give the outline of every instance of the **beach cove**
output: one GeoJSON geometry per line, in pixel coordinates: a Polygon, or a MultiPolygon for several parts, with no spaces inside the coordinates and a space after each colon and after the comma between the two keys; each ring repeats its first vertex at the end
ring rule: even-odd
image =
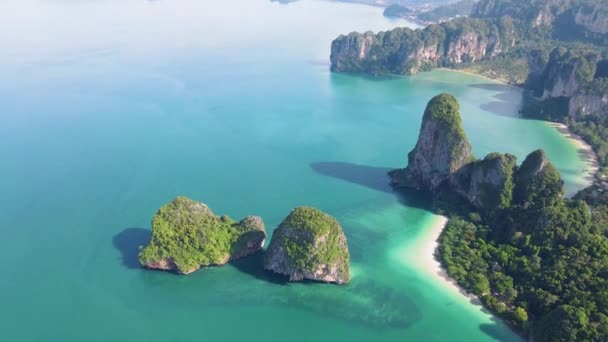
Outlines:
{"type": "Polygon", "coordinates": [[[0,315],[1,336],[6,340],[33,341],[48,339],[65,341],[192,340],[203,337],[218,340],[318,340],[381,341],[410,340],[520,341],[516,335],[439,276],[440,269],[432,259],[433,244],[443,225],[441,218],[429,212],[427,198],[417,193],[398,195],[388,186],[387,170],[405,166],[407,152],[414,146],[427,100],[441,92],[451,92],[461,101],[463,123],[477,157],[494,151],[515,153],[520,163],[530,151],[542,147],[564,177],[569,193],[587,184],[582,170],[590,168],[575,145],[549,124],[518,117],[521,90],[475,76],[441,70],[409,77],[374,78],[329,73],[329,43],[339,34],[352,31],[384,30],[410,23],[385,19],[380,8],[314,1],[285,4],[237,0],[240,11],[231,10],[235,4],[220,4],[212,11],[198,1],[111,1],[99,2],[20,2],[13,10],[37,14],[26,23],[5,15],[4,21],[21,39],[4,41],[10,54],[0,56],[0,98],[5,107],[0,118],[0,156],[5,163],[0,172],[4,192],[0,222],[5,237],[0,242],[0,256],[8,262],[0,288],[5,309],[0,315]],[[352,257],[352,283],[343,287],[314,284],[287,284],[259,270],[260,255],[219,268],[204,269],[185,277],[140,269],[136,259],[138,248],[149,240],[151,217],[158,208],[180,194],[207,203],[217,214],[262,216],[270,233],[294,206],[316,206],[336,217],[345,229],[352,257]]]}

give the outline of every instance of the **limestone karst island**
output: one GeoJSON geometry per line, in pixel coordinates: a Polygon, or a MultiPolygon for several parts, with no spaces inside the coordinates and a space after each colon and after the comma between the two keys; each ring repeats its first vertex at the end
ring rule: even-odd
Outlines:
{"type": "Polygon", "coordinates": [[[317,209],[308,207],[300,207],[295,209],[283,220],[274,233],[264,259],[264,267],[271,271],[289,276],[290,280],[297,281],[306,279],[343,284],[350,282],[350,257],[346,237],[340,224],[331,216],[317,209]]]}
{"type": "MultiPolygon", "coordinates": [[[[249,216],[237,222],[226,216],[217,216],[204,204],[185,197],[179,197],[158,210],[152,221],[152,240],[139,253],[139,261],[145,268],[174,271],[180,274],[189,274],[202,267],[223,265],[232,260],[245,257],[260,251],[263,247],[266,237],[265,227],[261,217],[249,216]]],[[[342,284],[348,283],[350,279],[350,259],[347,242],[342,228],[335,218],[317,209],[309,207],[298,207],[290,213],[275,231],[264,259],[264,269],[288,276],[290,281],[300,281],[305,279],[342,284]]]]}
{"type": "Polygon", "coordinates": [[[1,280],[0,341],[123,342],[211,341],[366,342],[439,341],[462,342],[608,342],[608,0],[79,0],[4,0],[0,2],[0,180],[1,280]]]}
{"type": "Polygon", "coordinates": [[[260,217],[249,216],[237,222],[226,216],[216,216],[206,204],[197,202],[185,197],[178,197],[164,207],[160,208],[152,220],[152,238],[149,244],[142,249],[139,254],[139,260],[143,266],[154,269],[171,270],[183,274],[189,274],[204,266],[222,265],[232,260],[247,256],[258,251],[263,247],[266,236],[264,223],[260,217]]]}

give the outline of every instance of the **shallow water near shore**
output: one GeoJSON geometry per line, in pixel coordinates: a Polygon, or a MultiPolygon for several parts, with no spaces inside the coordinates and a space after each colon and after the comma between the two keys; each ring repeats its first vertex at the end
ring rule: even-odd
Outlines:
{"type": "Polygon", "coordinates": [[[586,184],[580,172],[587,167],[574,145],[546,123],[518,118],[520,90],[466,74],[438,71],[407,77],[372,78],[328,72],[330,40],[349,31],[382,30],[409,23],[384,19],[380,8],[303,0],[289,5],[258,1],[237,0],[228,5],[195,1],[25,1],[9,5],[0,18],[16,36],[0,36],[7,52],[0,57],[0,100],[3,105],[0,115],[0,187],[4,193],[0,200],[0,258],[5,261],[0,286],[0,338],[9,341],[119,341],[264,340],[435,341],[519,341],[516,335],[461,294],[446,289],[442,281],[420,269],[415,258],[400,257],[420,241],[436,217],[426,210],[427,200],[416,192],[397,196],[388,186],[387,170],[405,166],[407,152],[414,146],[426,102],[439,92],[451,92],[459,99],[465,128],[477,158],[494,151],[515,153],[520,162],[530,151],[542,147],[564,176],[569,193],[586,184]],[[337,217],[345,229],[351,251],[353,280],[350,285],[292,284],[261,271],[261,254],[218,268],[205,269],[186,277],[140,269],[136,258],[138,246],[148,243],[151,217],[158,208],[180,194],[207,203],[216,213],[238,218],[253,214],[262,216],[269,232],[297,205],[313,205],[337,217]]]}

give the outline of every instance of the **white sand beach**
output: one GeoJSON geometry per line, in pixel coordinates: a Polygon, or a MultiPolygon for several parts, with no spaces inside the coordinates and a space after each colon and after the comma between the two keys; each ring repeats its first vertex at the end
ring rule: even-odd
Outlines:
{"type": "Polygon", "coordinates": [[[584,141],[581,137],[571,132],[565,124],[553,122],[550,122],[549,125],[555,128],[577,147],[578,153],[582,156],[587,164],[582,176],[587,183],[587,185],[591,185],[593,183],[595,174],[599,168],[599,164],[596,155],[591,146],[584,141]]]}
{"type": "Polygon", "coordinates": [[[436,252],[438,245],[438,240],[448,221],[447,217],[443,216],[436,216],[432,221],[431,225],[426,228],[416,243],[414,250],[409,252],[416,254],[417,268],[433,277],[447,289],[465,296],[474,303],[481,305],[480,300],[474,295],[464,290],[452,279],[448,276],[446,271],[442,267],[436,256],[436,252]]]}

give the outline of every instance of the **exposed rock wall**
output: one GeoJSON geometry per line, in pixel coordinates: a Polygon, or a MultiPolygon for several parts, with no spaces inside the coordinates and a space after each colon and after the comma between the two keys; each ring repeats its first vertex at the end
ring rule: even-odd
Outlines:
{"type": "Polygon", "coordinates": [[[511,203],[513,187],[513,177],[516,166],[516,157],[509,154],[491,153],[483,159],[471,163],[461,170],[452,181],[454,189],[469,200],[472,205],[478,208],[487,209],[502,207],[508,207],[511,203]]]}
{"type": "Polygon", "coordinates": [[[385,32],[381,32],[375,35],[370,32],[362,33],[352,33],[340,36],[332,42],[331,53],[331,67],[333,71],[379,73],[412,74],[438,66],[451,66],[464,63],[476,62],[488,57],[495,56],[512,47],[514,43],[514,29],[510,21],[493,21],[478,19],[461,18],[450,22],[437,25],[432,25],[423,30],[413,30],[406,28],[399,28],[385,32]]]}
{"type": "Polygon", "coordinates": [[[543,76],[544,82],[544,88],[542,98],[569,97],[573,96],[583,84],[592,81],[595,74],[598,57],[596,54],[585,54],[581,51],[563,48],[557,48],[552,51],[543,76]]]}
{"type": "Polygon", "coordinates": [[[578,117],[602,113],[608,113],[608,94],[603,95],[598,95],[576,94],[570,99],[569,104],[569,116],[574,117],[578,117]]]}
{"type": "Polygon", "coordinates": [[[406,170],[394,174],[393,185],[398,186],[404,186],[435,191],[440,185],[472,160],[471,149],[461,124],[458,101],[450,94],[442,94],[431,99],[425,111],[422,122],[418,141],[415,147],[408,155],[408,166],[406,170]]]}
{"type": "Polygon", "coordinates": [[[314,208],[306,207],[300,207],[293,210],[274,232],[264,259],[264,268],[271,271],[288,276],[290,281],[301,281],[305,279],[342,284],[348,283],[350,279],[350,257],[346,237],[341,227],[335,218],[314,208]]]}
{"type": "Polygon", "coordinates": [[[574,18],[574,22],[579,25],[583,27],[589,31],[595,33],[604,34],[608,34],[608,5],[603,5],[606,7],[594,6],[595,7],[582,6],[575,11],[574,18]]]}
{"type": "Polygon", "coordinates": [[[431,99],[425,112],[422,125],[416,146],[409,154],[408,167],[390,172],[391,183],[395,188],[407,187],[437,193],[457,194],[471,205],[481,210],[491,210],[510,207],[515,201],[520,205],[533,207],[542,203],[560,198],[563,194],[563,184],[558,172],[549,162],[542,150],[535,151],[528,156],[519,169],[516,164],[516,157],[509,154],[491,153],[482,160],[473,160],[469,144],[464,133],[454,135],[453,130],[462,130],[457,100],[446,93],[431,99]]]}

